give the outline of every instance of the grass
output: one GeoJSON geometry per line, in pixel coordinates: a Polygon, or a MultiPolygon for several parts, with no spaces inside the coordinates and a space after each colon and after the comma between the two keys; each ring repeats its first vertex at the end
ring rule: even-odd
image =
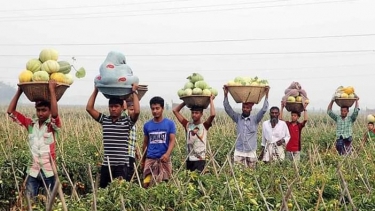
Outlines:
{"type": "MultiPolygon", "coordinates": [[[[235,125],[224,112],[219,112],[208,136],[208,159],[207,172],[203,175],[186,172],[184,164],[186,154],[183,128],[177,123],[177,143],[173,153],[173,175],[171,180],[146,190],[140,187],[140,172],[134,176],[134,182],[130,183],[116,180],[106,189],[97,189],[98,172],[103,152],[101,138],[101,127],[82,108],[68,107],[61,107],[60,111],[63,127],[58,139],[57,152],[57,167],[63,198],[58,194],[50,200],[53,210],[183,210],[375,210],[375,195],[373,191],[375,178],[374,149],[375,143],[370,141],[364,147],[360,142],[366,126],[365,117],[359,117],[354,126],[353,154],[347,157],[339,156],[334,147],[335,135],[335,124],[325,113],[310,114],[310,120],[303,132],[302,155],[299,165],[286,161],[279,163],[266,164],[259,162],[255,171],[232,165],[233,148],[236,138],[235,125]]],[[[26,201],[22,194],[22,186],[30,153],[28,148],[26,131],[6,117],[4,108],[0,108],[2,121],[0,125],[0,163],[0,210],[17,210],[22,206],[26,211],[26,201]]],[[[148,110],[142,110],[138,126],[138,145],[142,144],[143,137],[141,129],[143,124],[152,117],[148,110]]],[[[36,210],[46,210],[46,202],[41,198],[34,206],[36,210]]],[[[30,116],[34,114],[34,109],[21,107],[20,111],[30,116]]],[[[165,111],[165,115],[177,122],[170,111],[165,111]]],[[[259,146],[261,135],[259,126],[258,131],[259,146]]],[[[105,113],[107,108],[100,108],[105,113]]]]}

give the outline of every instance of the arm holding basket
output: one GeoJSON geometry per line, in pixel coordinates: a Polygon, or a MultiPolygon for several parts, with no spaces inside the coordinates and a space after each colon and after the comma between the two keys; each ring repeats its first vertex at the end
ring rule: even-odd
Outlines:
{"type": "Polygon", "coordinates": [[[180,112],[182,108],[186,105],[185,102],[183,102],[177,106],[173,109],[173,113],[176,117],[179,122],[185,127],[187,122],[189,121],[180,113],[180,112]]]}
{"type": "Polygon", "coordinates": [[[137,88],[138,90],[138,84],[132,84],[132,93],[133,97],[134,111],[130,116],[131,120],[135,123],[138,119],[140,112],[140,105],[138,95],[137,88]]]}
{"type": "Polygon", "coordinates": [[[215,109],[213,101],[215,97],[216,96],[212,95],[210,97],[210,115],[206,121],[205,120],[205,125],[207,125],[211,126],[214,119],[216,115],[215,109]]]}
{"type": "Polygon", "coordinates": [[[96,120],[99,119],[100,114],[94,107],[95,102],[98,92],[97,86],[96,88],[95,86],[94,90],[89,99],[86,106],[86,110],[90,115],[90,116],[96,120]]]}
{"type": "Polygon", "coordinates": [[[19,99],[23,92],[21,88],[19,86],[16,93],[17,94],[15,94],[10,103],[8,107],[7,114],[8,112],[8,116],[9,115],[16,111],[17,104],[19,99]]]}
{"type": "Polygon", "coordinates": [[[230,105],[228,99],[228,90],[227,86],[225,86],[223,87],[224,93],[224,101],[223,103],[225,111],[233,121],[237,123],[238,119],[240,115],[237,114],[239,113],[236,113],[230,105]]]}
{"type": "Polygon", "coordinates": [[[56,81],[52,80],[50,80],[49,83],[50,99],[51,110],[51,114],[52,118],[56,118],[58,115],[58,108],[56,94],[55,90],[57,85],[56,81]]]}
{"type": "Polygon", "coordinates": [[[269,87],[266,87],[266,93],[264,101],[262,108],[256,115],[256,120],[258,124],[262,119],[265,113],[267,112],[269,104],[268,101],[269,87]]]}

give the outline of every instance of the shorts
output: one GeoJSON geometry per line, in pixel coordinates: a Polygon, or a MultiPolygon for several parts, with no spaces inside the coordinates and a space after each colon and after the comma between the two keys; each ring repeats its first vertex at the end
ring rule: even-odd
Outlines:
{"type": "Polygon", "coordinates": [[[186,166],[187,170],[192,171],[198,170],[196,171],[201,172],[202,172],[205,166],[206,162],[205,160],[191,161],[187,160],[186,162],[186,166]]]}

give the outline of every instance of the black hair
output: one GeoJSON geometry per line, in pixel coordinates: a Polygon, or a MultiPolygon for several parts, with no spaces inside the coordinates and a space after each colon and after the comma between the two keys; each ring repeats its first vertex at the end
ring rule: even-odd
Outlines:
{"type": "Polygon", "coordinates": [[[270,108],[270,112],[273,110],[278,110],[276,111],[280,112],[280,109],[276,106],[274,106],[270,108]]]}
{"type": "Polygon", "coordinates": [[[130,106],[128,107],[133,106],[134,106],[134,104],[133,100],[131,100],[127,99],[126,102],[127,106],[130,106]]]}
{"type": "Polygon", "coordinates": [[[291,111],[291,114],[296,114],[299,118],[301,116],[301,112],[293,111],[291,111]]]}
{"type": "Polygon", "coordinates": [[[193,106],[189,109],[192,111],[196,111],[203,112],[204,108],[199,106],[193,106]]]}
{"type": "Polygon", "coordinates": [[[51,109],[51,105],[49,101],[42,100],[44,101],[39,101],[35,102],[35,108],[40,107],[49,107],[47,108],[51,109]]]}
{"type": "Polygon", "coordinates": [[[349,106],[343,106],[340,108],[346,108],[349,112],[349,106]]]}
{"type": "Polygon", "coordinates": [[[368,124],[374,125],[374,122],[368,122],[368,124]]]}
{"type": "Polygon", "coordinates": [[[159,104],[163,109],[164,107],[164,99],[158,96],[154,96],[156,97],[151,98],[149,105],[150,103],[150,108],[151,106],[151,105],[155,104],[159,104]]]}
{"type": "Polygon", "coordinates": [[[124,102],[122,99],[115,97],[111,98],[109,100],[109,105],[113,105],[118,104],[121,106],[123,106],[124,102]]]}

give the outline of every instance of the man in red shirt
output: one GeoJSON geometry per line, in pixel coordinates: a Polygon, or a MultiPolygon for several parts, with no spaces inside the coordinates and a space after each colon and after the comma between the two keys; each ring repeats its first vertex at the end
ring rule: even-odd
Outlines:
{"type": "MultiPolygon", "coordinates": [[[[300,161],[301,141],[301,132],[302,130],[305,126],[308,120],[306,106],[304,109],[304,118],[303,122],[299,122],[298,119],[300,118],[301,114],[300,112],[292,111],[291,112],[291,121],[285,121],[288,127],[291,138],[290,139],[286,146],[287,156],[290,160],[300,161]]],[[[279,118],[282,119],[283,113],[284,105],[282,102],[281,106],[281,110],[279,118]]]]}

